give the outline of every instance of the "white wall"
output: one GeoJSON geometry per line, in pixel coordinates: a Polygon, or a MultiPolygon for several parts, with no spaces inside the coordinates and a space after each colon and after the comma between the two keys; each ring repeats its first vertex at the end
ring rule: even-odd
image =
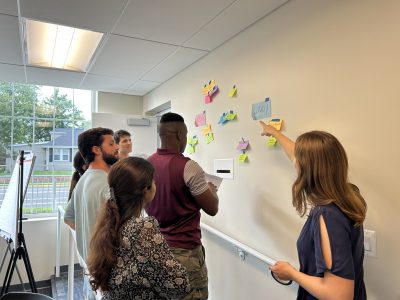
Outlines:
{"type": "MultiPolygon", "coordinates": [[[[365,278],[369,299],[400,299],[400,290],[397,286],[400,275],[400,241],[398,237],[400,202],[397,173],[400,166],[398,132],[400,128],[399,114],[400,26],[398,16],[400,1],[349,0],[345,1],[293,0],[240,34],[148,95],[144,96],[144,112],[170,100],[174,111],[180,113],[185,117],[190,134],[197,134],[201,137],[196,153],[190,156],[211,172],[214,158],[237,157],[236,146],[241,136],[250,140],[249,163],[235,166],[235,180],[223,182],[220,191],[220,212],[213,218],[203,215],[203,221],[272,257],[287,260],[297,266],[296,240],[304,220],[299,218],[291,204],[291,185],[296,174],[279,147],[271,150],[265,146],[266,139],[260,136],[260,126],[250,118],[251,104],[271,96],[273,116],[283,118],[285,122],[284,132],[293,138],[306,131],[316,129],[326,130],[338,137],[347,151],[350,164],[350,180],[359,186],[368,204],[368,211],[365,227],[377,231],[377,258],[365,257],[365,278]],[[206,146],[200,129],[193,127],[194,116],[203,110],[207,110],[207,120],[212,124],[216,141],[206,146]],[[221,90],[214,103],[205,106],[201,92],[202,85],[215,78],[221,90]],[[220,114],[231,109],[238,111],[238,121],[221,126],[217,124],[220,114]],[[231,99],[226,96],[233,83],[238,86],[238,98],[231,99]]],[[[205,233],[203,239],[206,246],[210,281],[210,299],[295,299],[296,289],[281,287],[257,267],[250,264],[245,265],[234,256],[230,247],[226,247],[205,233]]]]}
{"type": "Polygon", "coordinates": [[[104,92],[98,92],[98,113],[113,113],[117,114],[122,113],[127,113],[137,115],[137,114],[141,115],[143,111],[143,97],[139,96],[128,95],[112,93],[104,92]]]}
{"type": "Polygon", "coordinates": [[[150,120],[150,126],[131,126],[127,125],[127,118],[143,118],[140,116],[134,115],[118,114],[96,113],[92,113],[92,127],[102,127],[109,128],[115,131],[122,129],[127,130],[131,135],[133,152],[129,155],[133,156],[137,156],[137,155],[146,157],[152,154],[156,151],[157,147],[157,119],[154,117],[145,117],[150,120]]]}
{"type": "MultiPolygon", "coordinates": [[[[56,234],[57,222],[56,218],[50,218],[46,219],[31,219],[23,222],[23,231],[34,277],[36,281],[49,280],[51,276],[55,274],[54,270],[56,262],[56,234]]],[[[61,265],[68,265],[68,231],[67,227],[63,225],[62,228],[62,236],[61,265]]],[[[11,256],[8,253],[0,275],[0,286],[2,286],[7,268],[11,256]]],[[[22,259],[18,261],[18,268],[22,276],[24,282],[29,282],[26,275],[26,270],[22,259]]],[[[2,259],[6,249],[6,241],[0,238],[0,254],[2,259]]],[[[12,284],[19,284],[19,280],[15,269],[13,276],[12,284]]]]}

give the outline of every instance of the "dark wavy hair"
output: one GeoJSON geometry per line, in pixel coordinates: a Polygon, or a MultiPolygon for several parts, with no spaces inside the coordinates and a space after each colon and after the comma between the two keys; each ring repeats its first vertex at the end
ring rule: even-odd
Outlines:
{"type": "Polygon", "coordinates": [[[90,251],[87,263],[88,269],[91,276],[90,283],[94,291],[100,288],[103,292],[108,290],[108,283],[112,268],[116,263],[116,252],[119,246],[120,240],[120,231],[123,226],[131,217],[140,213],[143,207],[143,199],[145,190],[151,188],[154,174],[154,168],[151,163],[142,158],[136,157],[129,157],[125,159],[120,160],[112,166],[108,175],[108,183],[110,187],[111,197],[103,206],[97,218],[97,221],[90,245],[90,251]]]}
{"type": "Polygon", "coordinates": [[[97,128],[93,128],[85,131],[81,133],[78,137],[78,147],[79,151],[87,164],[89,164],[94,160],[95,156],[91,149],[95,146],[101,146],[104,140],[104,135],[113,135],[113,131],[110,129],[98,127],[97,128]]]}
{"type": "Polygon", "coordinates": [[[295,143],[295,148],[294,152],[298,168],[298,176],[292,187],[293,204],[299,214],[302,216],[306,213],[308,205],[314,206],[334,203],[353,221],[355,226],[362,225],[366,215],[367,205],[356,186],[348,181],[348,161],[346,153],[340,142],[332,135],[326,132],[320,131],[313,131],[302,134],[298,137],[295,143]]]}

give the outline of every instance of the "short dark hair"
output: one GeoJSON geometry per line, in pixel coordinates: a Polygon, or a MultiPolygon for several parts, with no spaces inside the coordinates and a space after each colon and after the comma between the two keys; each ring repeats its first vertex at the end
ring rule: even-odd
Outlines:
{"type": "Polygon", "coordinates": [[[115,132],[114,133],[114,139],[117,144],[119,144],[121,137],[125,136],[129,136],[130,138],[131,134],[127,131],[122,129],[120,130],[119,130],[115,132]]]}
{"type": "Polygon", "coordinates": [[[177,122],[184,123],[184,118],[180,115],[175,113],[169,112],[164,114],[163,114],[160,120],[160,123],[162,123],[177,122]]]}
{"type": "Polygon", "coordinates": [[[89,164],[94,160],[95,156],[92,150],[92,146],[101,146],[104,140],[104,135],[113,135],[113,131],[111,129],[98,127],[97,128],[93,128],[85,131],[78,136],[78,147],[79,151],[87,164],[89,164]]]}

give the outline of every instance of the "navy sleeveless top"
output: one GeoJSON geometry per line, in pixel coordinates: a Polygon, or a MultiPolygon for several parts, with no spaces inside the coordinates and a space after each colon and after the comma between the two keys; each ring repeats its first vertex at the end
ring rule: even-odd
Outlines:
{"type": "MultiPolygon", "coordinates": [[[[297,241],[297,246],[300,265],[300,271],[308,275],[322,277],[324,276],[324,272],[329,272],[337,276],[348,279],[354,280],[354,299],[359,300],[367,299],[363,276],[364,244],[363,245],[364,237],[363,226],[353,227],[353,221],[346,216],[335,204],[328,204],[330,205],[318,206],[312,209],[297,241]],[[320,234],[319,218],[322,214],[327,230],[331,247],[332,261],[332,266],[329,270],[325,263],[322,252],[320,234]]],[[[317,299],[301,287],[299,287],[297,299],[317,299]]]]}

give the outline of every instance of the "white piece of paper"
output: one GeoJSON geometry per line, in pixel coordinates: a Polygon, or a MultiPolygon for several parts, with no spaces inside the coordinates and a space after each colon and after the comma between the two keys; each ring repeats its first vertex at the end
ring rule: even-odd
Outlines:
{"type": "Polygon", "coordinates": [[[219,187],[221,184],[223,180],[223,178],[213,175],[206,173],[205,172],[205,177],[206,181],[211,183],[215,185],[216,187],[217,192],[219,188],[219,187]]]}

